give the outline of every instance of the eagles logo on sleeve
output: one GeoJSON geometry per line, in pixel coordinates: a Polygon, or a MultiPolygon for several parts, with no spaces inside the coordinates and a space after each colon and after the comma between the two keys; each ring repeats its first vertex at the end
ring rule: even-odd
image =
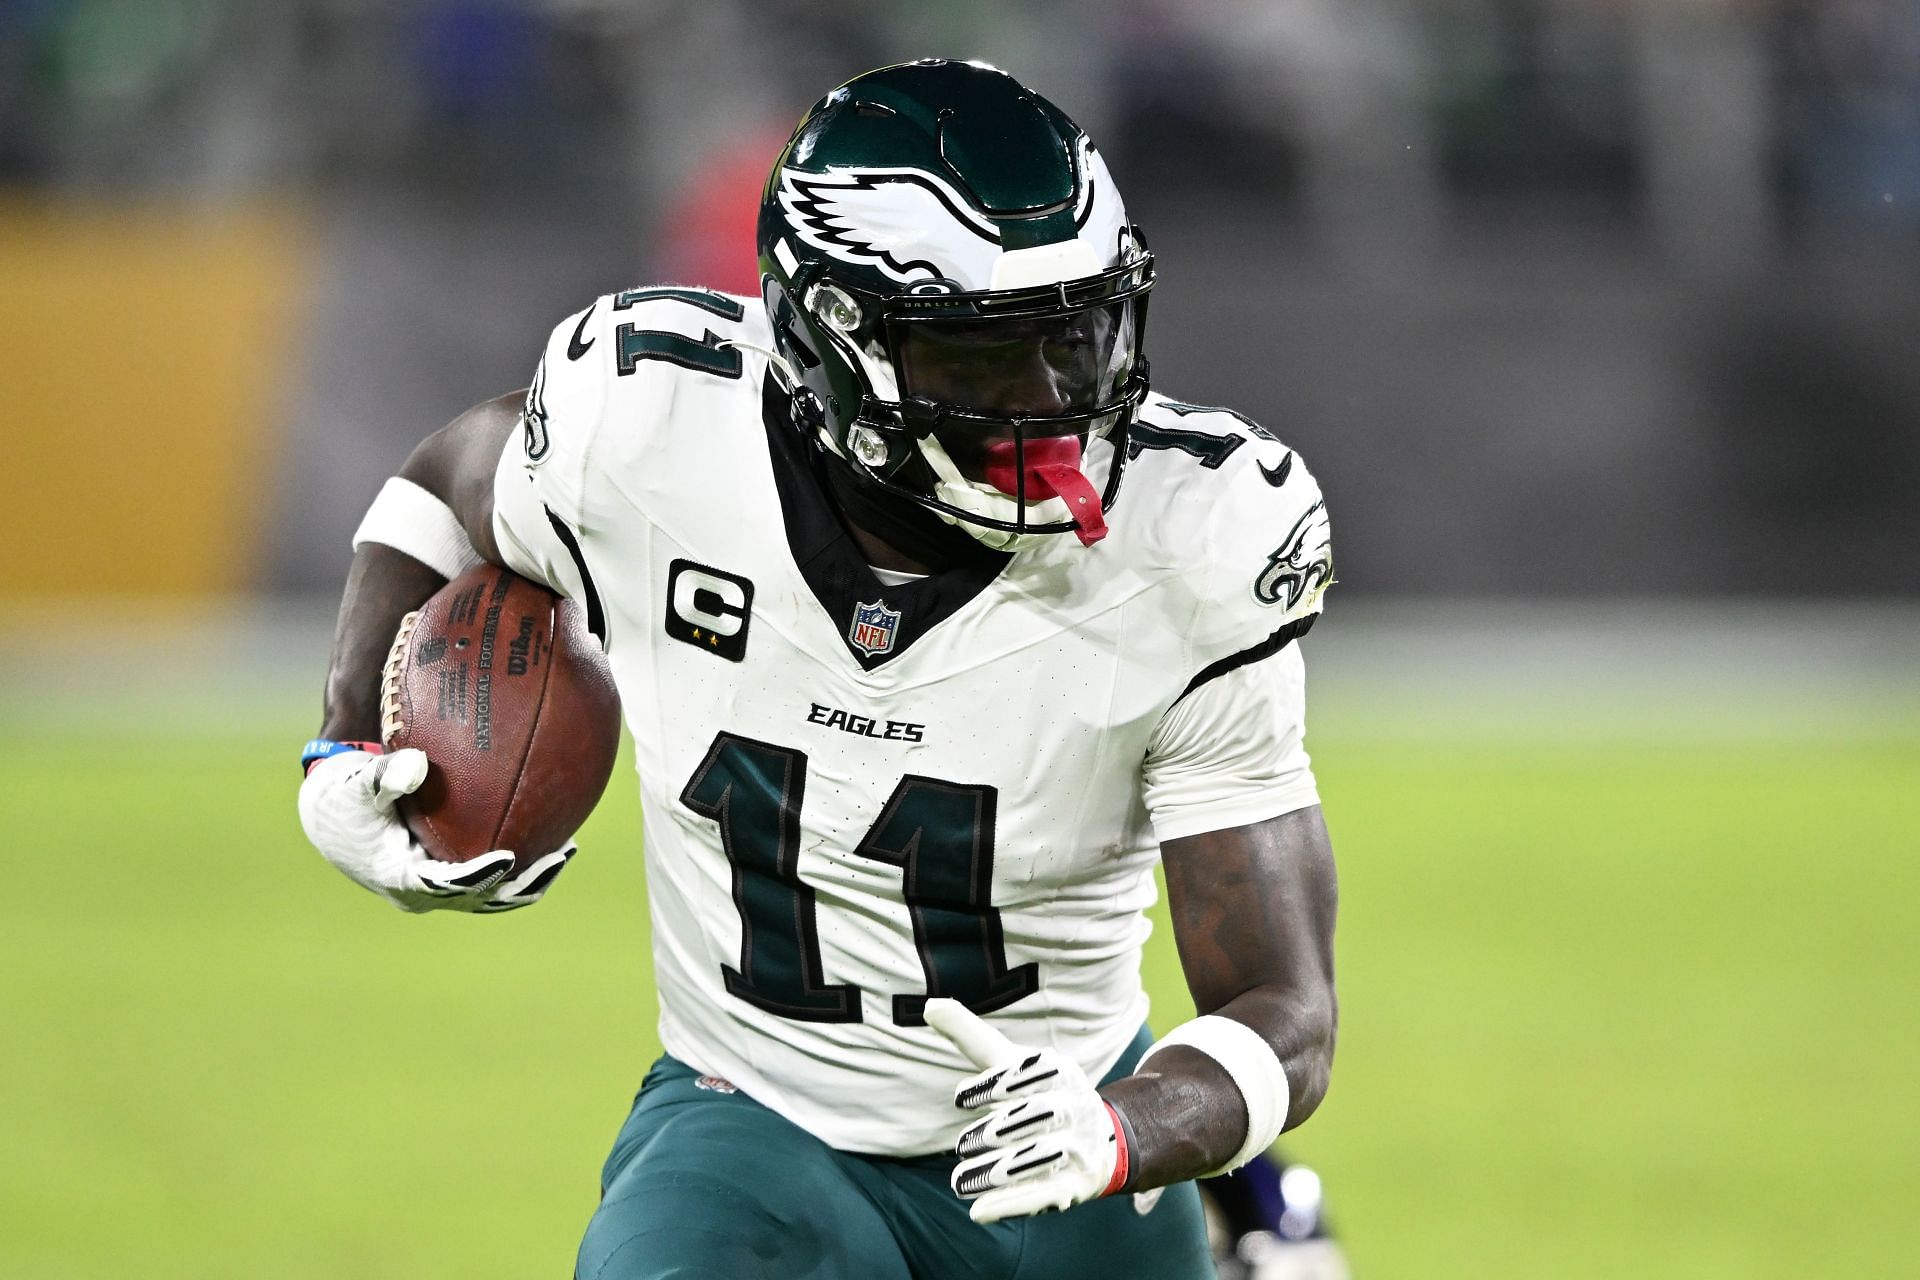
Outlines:
{"type": "Polygon", "coordinates": [[[522,417],[524,454],[527,464],[532,465],[541,462],[549,451],[548,416],[545,400],[546,362],[543,356],[538,364],[528,391],[522,417]]]}
{"type": "Polygon", "coordinates": [[[1265,569],[1258,575],[1253,586],[1253,597],[1262,605],[1283,605],[1288,614],[1294,612],[1304,603],[1310,606],[1331,582],[1332,566],[1329,524],[1323,500],[1316,500],[1299,518],[1281,544],[1269,557],[1265,569]]]}

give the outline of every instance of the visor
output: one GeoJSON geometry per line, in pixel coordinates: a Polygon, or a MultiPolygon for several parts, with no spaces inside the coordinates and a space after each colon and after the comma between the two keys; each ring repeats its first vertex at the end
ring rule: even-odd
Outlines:
{"type": "Polygon", "coordinates": [[[1116,302],[1043,317],[992,319],[927,319],[893,324],[892,344],[903,399],[950,407],[977,414],[1029,420],[1076,416],[1106,408],[1116,397],[1138,354],[1132,303],[1116,302]]]}

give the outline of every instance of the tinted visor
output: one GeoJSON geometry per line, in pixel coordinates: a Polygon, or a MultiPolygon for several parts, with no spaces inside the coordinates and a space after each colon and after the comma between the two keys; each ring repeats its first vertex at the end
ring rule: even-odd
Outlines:
{"type": "Polygon", "coordinates": [[[1016,419],[1043,418],[1092,412],[1114,401],[1133,366],[1137,348],[1134,302],[1130,299],[1049,316],[999,319],[916,319],[896,322],[892,339],[902,398],[981,414],[1016,419]]]}

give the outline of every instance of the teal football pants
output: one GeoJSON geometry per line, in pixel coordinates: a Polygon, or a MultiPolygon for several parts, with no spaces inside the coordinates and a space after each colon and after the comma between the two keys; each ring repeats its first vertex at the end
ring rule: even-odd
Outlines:
{"type": "MultiPolygon", "coordinates": [[[[603,1196],[579,1250],[575,1280],[1122,1280],[1213,1280],[1198,1189],[1190,1182],[1168,1188],[1156,1200],[1117,1195],[1056,1213],[979,1226],[948,1186],[953,1157],[891,1158],[840,1153],[747,1096],[667,1056],[652,1067],[602,1173],[603,1196]]],[[[1144,1028],[1108,1078],[1124,1076],[1152,1040],[1144,1028]]]]}

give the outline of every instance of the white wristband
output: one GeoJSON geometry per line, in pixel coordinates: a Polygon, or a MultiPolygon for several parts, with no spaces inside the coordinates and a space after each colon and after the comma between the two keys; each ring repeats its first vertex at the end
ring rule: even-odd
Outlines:
{"type": "Polygon", "coordinates": [[[1202,1177],[1236,1170],[1270,1147],[1285,1126],[1290,1100],[1290,1088],[1281,1061],[1265,1039],[1245,1024],[1221,1015],[1204,1015],[1183,1024],[1149,1047],[1134,1070],[1138,1074],[1155,1054],[1168,1047],[1182,1045],[1193,1048],[1214,1059],[1226,1071],[1243,1098],[1248,1115],[1248,1130],[1242,1146],[1226,1163],[1202,1177]]]}
{"type": "Polygon", "coordinates": [[[356,551],[365,543],[376,543],[396,549],[430,567],[449,580],[482,563],[458,517],[441,499],[422,487],[406,479],[395,477],[388,479],[353,535],[352,545],[356,551]]]}

